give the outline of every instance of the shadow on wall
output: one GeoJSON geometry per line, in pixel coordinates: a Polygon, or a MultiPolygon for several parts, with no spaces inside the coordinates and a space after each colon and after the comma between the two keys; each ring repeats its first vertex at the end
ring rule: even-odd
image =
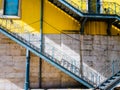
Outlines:
{"type": "MultiPolygon", "coordinates": [[[[113,73],[115,73],[119,71],[120,67],[120,60],[119,62],[120,56],[119,57],[120,51],[120,44],[119,40],[120,40],[119,36],[110,36],[94,35],[84,35],[83,38],[81,45],[82,55],[82,59],[87,68],[84,69],[84,74],[88,75],[88,72],[87,70],[85,74],[85,70],[92,68],[89,71],[91,74],[89,75],[89,79],[90,79],[97,83],[98,84],[107,78],[113,75],[113,73]],[[115,62],[113,65],[113,61],[115,61],[115,62]],[[114,65],[114,67],[112,66],[114,65]]],[[[62,59],[65,55],[69,56],[67,58],[68,61],[76,66],[80,67],[80,43],[79,38],[80,40],[80,35],[78,34],[67,34],[69,35],[61,34],[45,34],[44,37],[44,41],[45,43],[49,43],[52,46],[58,49],[59,53],[55,54],[54,57],[57,56],[59,56],[55,58],[62,59]],[[65,54],[61,56],[60,54],[63,53],[65,54]],[[74,60],[76,61],[71,61],[74,60]]]]}

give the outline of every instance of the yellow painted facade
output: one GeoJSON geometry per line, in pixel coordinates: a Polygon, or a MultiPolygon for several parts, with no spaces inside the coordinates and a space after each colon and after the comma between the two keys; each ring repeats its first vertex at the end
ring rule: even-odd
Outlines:
{"type": "MultiPolygon", "coordinates": [[[[23,33],[27,32],[32,33],[39,33],[40,29],[40,5],[41,1],[39,0],[33,1],[35,0],[28,1],[30,0],[21,0],[21,14],[20,19],[13,19],[13,23],[12,24],[10,20],[7,20],[7,26],[5,26],[6,24],[6,20],[0,20],[0,23],[2,23],[2,25],[15,32],[23,33]],[[17,26],[17,30],[16,28],[17,26]]],[[[81,26],[78,21],[74,19],[70,16],[60,9],[58,8],[47,0],[44,0],[44,8],[43,25],[43,33],[46,34],[59,34],[64,30],[77,30],[79,31],[81,26]]],[[[97,35],[99,34],[106,35],[107,24],[106,22],[96,21],[88,21],[85,25],[85,34],[93,34],[97,35]]],[[[112,33],[113,35],[117,35],[119,32],[120,34],[120,30],[114,27],[112,27],[112,33]]],[[[75,2],[80,3],[80,1],[79,0],[75,0],[75,2]]],[[[116,0],[114,1],[119,2],[119,0],[116,0]]],[[[108,0],[106,1],[110,1],[112,0],[108,0]]]]}

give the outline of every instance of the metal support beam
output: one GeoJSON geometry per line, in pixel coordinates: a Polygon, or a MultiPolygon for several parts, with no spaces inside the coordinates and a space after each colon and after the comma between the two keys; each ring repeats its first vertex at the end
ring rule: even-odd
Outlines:
{"type": "MultiPolygon", "coordinates": [[[[42,53],[43,49],[43,21],[44,7],[44,0],[41,0],[40,11],[40,50],[42,53]]],[[[42,59],[40,57],[39,64],[39,88],[41,88],[42,82],[42,71],[41,73],[42,69],[42,59]]]]}
{"type": "Polygon", "coordinates": [[[87,18],[84,18],[81,22],[80,34],[84,35],[82,34],[84,34],[84,28],[86,21],[87,23],[87,18]]]}
{"type": "Polygon", "coordinates": [[[70,71],[65,68],[62,68],[64,67],[56,63],[51,59],[47,57],[47,56],[40,52],[39,53],[39,49],[38,51],[35,47],[33,49],[33,45],[32,47],[29,43],[25,42],[25,40],[20,38],[14,34],[12,34],[5,30],[1,28],[0,29],[0,33],[1,33],[14,41],[24,47],[30,50],[31,52],[40,57],[44,60],[48,62],[49,63],[62,71],[67,74],[71,77],[75,79],[77,81],[81,83],[87,87],[89,88],[93,88],[95,87],[91,84],[87,82],[78,76],[74,74],[70,71]]]}
{"type": "Polygon", "coordinates": [[[42,59],[40,57],[39,64],[39,88],[42,88],[42,59]]]}
{"type": "Polygon", "coordinates": [[[111,35],[111,29],[113,21],[114,20],[110,20],[106,23],[108,23],[107,28],[107,35],[111,35]]]}
{"type": "Polygon", "coordinates": [[[43,43],[42,45],[43,42],[43,6],[44,8],[43,4],[44,4],[43,0],[41,0],[41,4],[40,7],[41,5],[40,10],[41,10],[40,13],[40,48],[42,52],[43,46],[42,47],[43,43]]]}
{"type": "Polygon", "coordinates": [[[27,48],[26,53],[26,66],[25,79],[25,83],[24,90],[28,90],[29,88],[29,79],[30,67],[30,52],[27,48]]]}

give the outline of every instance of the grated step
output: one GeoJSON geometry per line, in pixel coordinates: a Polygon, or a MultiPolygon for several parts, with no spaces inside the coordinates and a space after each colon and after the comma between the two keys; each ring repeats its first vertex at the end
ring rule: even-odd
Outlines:
{"type": "Polygon", "coordinates": [[[106,86],[100,86],[99,88],[103,90],[105,87],[106,86]]]}

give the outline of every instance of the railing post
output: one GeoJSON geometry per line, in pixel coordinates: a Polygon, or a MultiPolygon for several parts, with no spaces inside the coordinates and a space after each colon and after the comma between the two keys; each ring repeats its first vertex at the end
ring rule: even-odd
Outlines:
{"type": "Polygon", "coordinates": [[[113,59],[112,66],[112,73],[114,76],[115,71],[114,73],[114,61],[113,59]]]}
{"type": "Polygon", "coordinates": [[[98,78],[98,86],[100,83],[100,75],[98,78]]]}
{"type": "Polygon", "coordinates": [[[54,59],[54,47],[52,47],[52,59],[54,59]]]}
{"type": "Polygon", "coordinates": [[[82,55],[82,45],[83,39],[83,35],[80,34],[80,73],[82,78],[83,74],[83,61],[82,58],[83,60],[82,55]]]}
{"type": "MultiPolygon", "coordinates": [[[[44,53],[43,52],[43,22],[44,8],[44,0],[39,0],[41,1],[40,10],[40,52],[44,53]]],[[[42,58],[40,58],[39,63],[39,88],[43,87],[42,86],[42,58]]]]}
{"type": "Polygon", "coordinates": [[[26,53],[26,66],[25,79],[25,83],[24,90],[28,90],[29,88],[29,77],[30,65],[30,52],[27,48],[26,53]]]}

